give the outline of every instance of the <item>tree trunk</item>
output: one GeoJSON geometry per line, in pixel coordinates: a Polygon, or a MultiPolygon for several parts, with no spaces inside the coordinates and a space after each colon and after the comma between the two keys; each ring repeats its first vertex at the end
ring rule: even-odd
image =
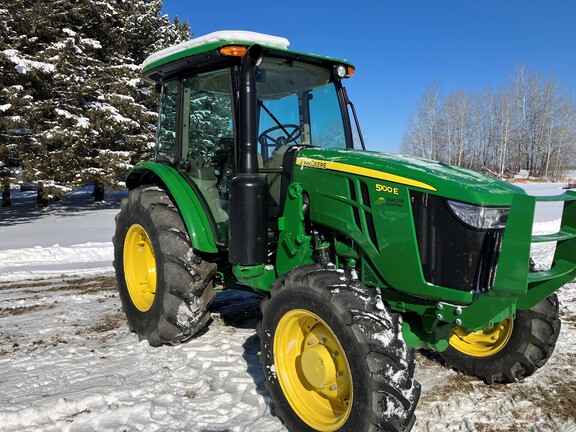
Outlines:
{"type": "Polygon", "coordinates": [[[7,207],[11,205],[11,204],[10,180],[3,182],[2,187],[2,207],[7,207]]]}
{"type": "Polygon", "coordinates": [[[37,201],[36,206],[39,207],[47,207],[49,202],[48,196],[48,192],[46,191],[42,182],[38,182],[37,189],[37,201]]]}
{"type": "Polygon", "coordinates": [[[94,189],[93,194],[95,202],[102,202],[104,199],[105,187],[103,184],[95,183],[94,185],[94,189]]]}

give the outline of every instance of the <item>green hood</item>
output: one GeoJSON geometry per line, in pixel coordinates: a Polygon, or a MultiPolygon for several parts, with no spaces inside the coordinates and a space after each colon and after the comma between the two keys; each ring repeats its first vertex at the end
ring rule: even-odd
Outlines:
{"type": "Polygon", "coordinates": [[[298,153],[297,165],[296,169],[323,169],[351,173],[381,180],[388,185],[397,184],[452,199],[482,205],[510,205],[514,194],[526,194],[522,189],[501,180],[469,170],[439,162],[394,154],[346,149],[335,149],[307,148],[298,153]]]}

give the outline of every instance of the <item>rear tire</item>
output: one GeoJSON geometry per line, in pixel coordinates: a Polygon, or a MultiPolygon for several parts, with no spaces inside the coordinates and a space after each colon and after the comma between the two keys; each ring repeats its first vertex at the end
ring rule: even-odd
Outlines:
{"type": "Polygon", "coordinates": [[[401,323],[398,315],[392,314],[385,309],[377,289],[368,288],[344,277],[344,273],[312,265],[293,270],[274,284],[271,290],[271,297],[262,302],[263,319],[258,328],[266,386],[275,403],[275,413],[290,431],[409,431],[415,422],[414,412],[420,393],[420,385],[413,380],[414,366],[414,351],[406,346],[401,336],[401,323]]]}
{"type": "Polygon", "coordinates": [[[519,310],[514,320],[505,320],[488,330],[484,330],[474,333],[469,333],[458,327],[453,330],[449,347],[440,354],[448,366],[465,373],[479,378],[488,384],[499,383],[511,383],[525,378],[533,374],[546,363],[552,354],[560,332],[561,324],[559,317],[559,303],[555,293],[531,308],[526,310],[519,310]]]}
{"type": "Polygon", "coordinates": [[[180,215],[172,200],[165,191],[155,186],[143,186],[130,191],[128,197],[122,201],[120,213],[116,217],[116,230],[113,240],[115,257],[114,264],[120,297],[131,330],[136,332],[140,340],[145,339],[153,346],[165,344],[177,344],[190,338],[205,326],[210,319],[208,308],[215,296],[211,278],[217,266],[203,260],[191,247],[190,240],[180,215]]]}

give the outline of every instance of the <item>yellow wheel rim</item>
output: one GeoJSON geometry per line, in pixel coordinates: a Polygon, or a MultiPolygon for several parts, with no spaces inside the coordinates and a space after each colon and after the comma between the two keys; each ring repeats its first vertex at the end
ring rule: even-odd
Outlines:
{"type": "Polygon", "coordinates": [[[276,372],[283,392],[292,408],[302,420],[315,430],[322,431],[335,431],[345,423],[351,412],[353,392],[351,373],[347,358],[339,341],[328,325],[320,317],[309,311],[300,309],[291,311],[284,315],[278,324],[275,335],[273,348],[276,372]]]}
{"type": "Polygon", "coordinates": [[[513,329],[513,320],[506,319],[495,325],[490,329],[485,329],[475,332],[470,332],[459,326],[453,329],[449,342],[452,347],[465,354],[474,357],[487,357],[495,354],[505,347],[509,340],[513,329]]]}
{"type": "Polygon", "coordinates": [[[125,238],[123,254],[125,279],[130,297],[134,305],[139,311],[144,312],[148,311],[151,307],[155,298],[156,288],[156,261],[154,255],[154,251],[149,237],[145,229],[140,224],[134,224],[129,228],[125,238]]]}

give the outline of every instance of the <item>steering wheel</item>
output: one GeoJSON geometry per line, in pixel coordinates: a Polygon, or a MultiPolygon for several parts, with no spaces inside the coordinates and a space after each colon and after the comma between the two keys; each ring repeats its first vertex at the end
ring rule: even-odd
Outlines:
{"type": "Polygon", "coordinates": [[[281,147],[296,141],[301,135],[302,131],[299,125],[291,124],[285,124],[272,127],[262,132],[258,138],[258,142],[262,145],[263,151],[263,156],[267,158],[268,156],[268,148],[273,147],[272,153],[276,152],[281,147]],[[273,136],[272,133],[277,131],[280,130],[287,136],[282,135],[277,137],[273,136]]]}

